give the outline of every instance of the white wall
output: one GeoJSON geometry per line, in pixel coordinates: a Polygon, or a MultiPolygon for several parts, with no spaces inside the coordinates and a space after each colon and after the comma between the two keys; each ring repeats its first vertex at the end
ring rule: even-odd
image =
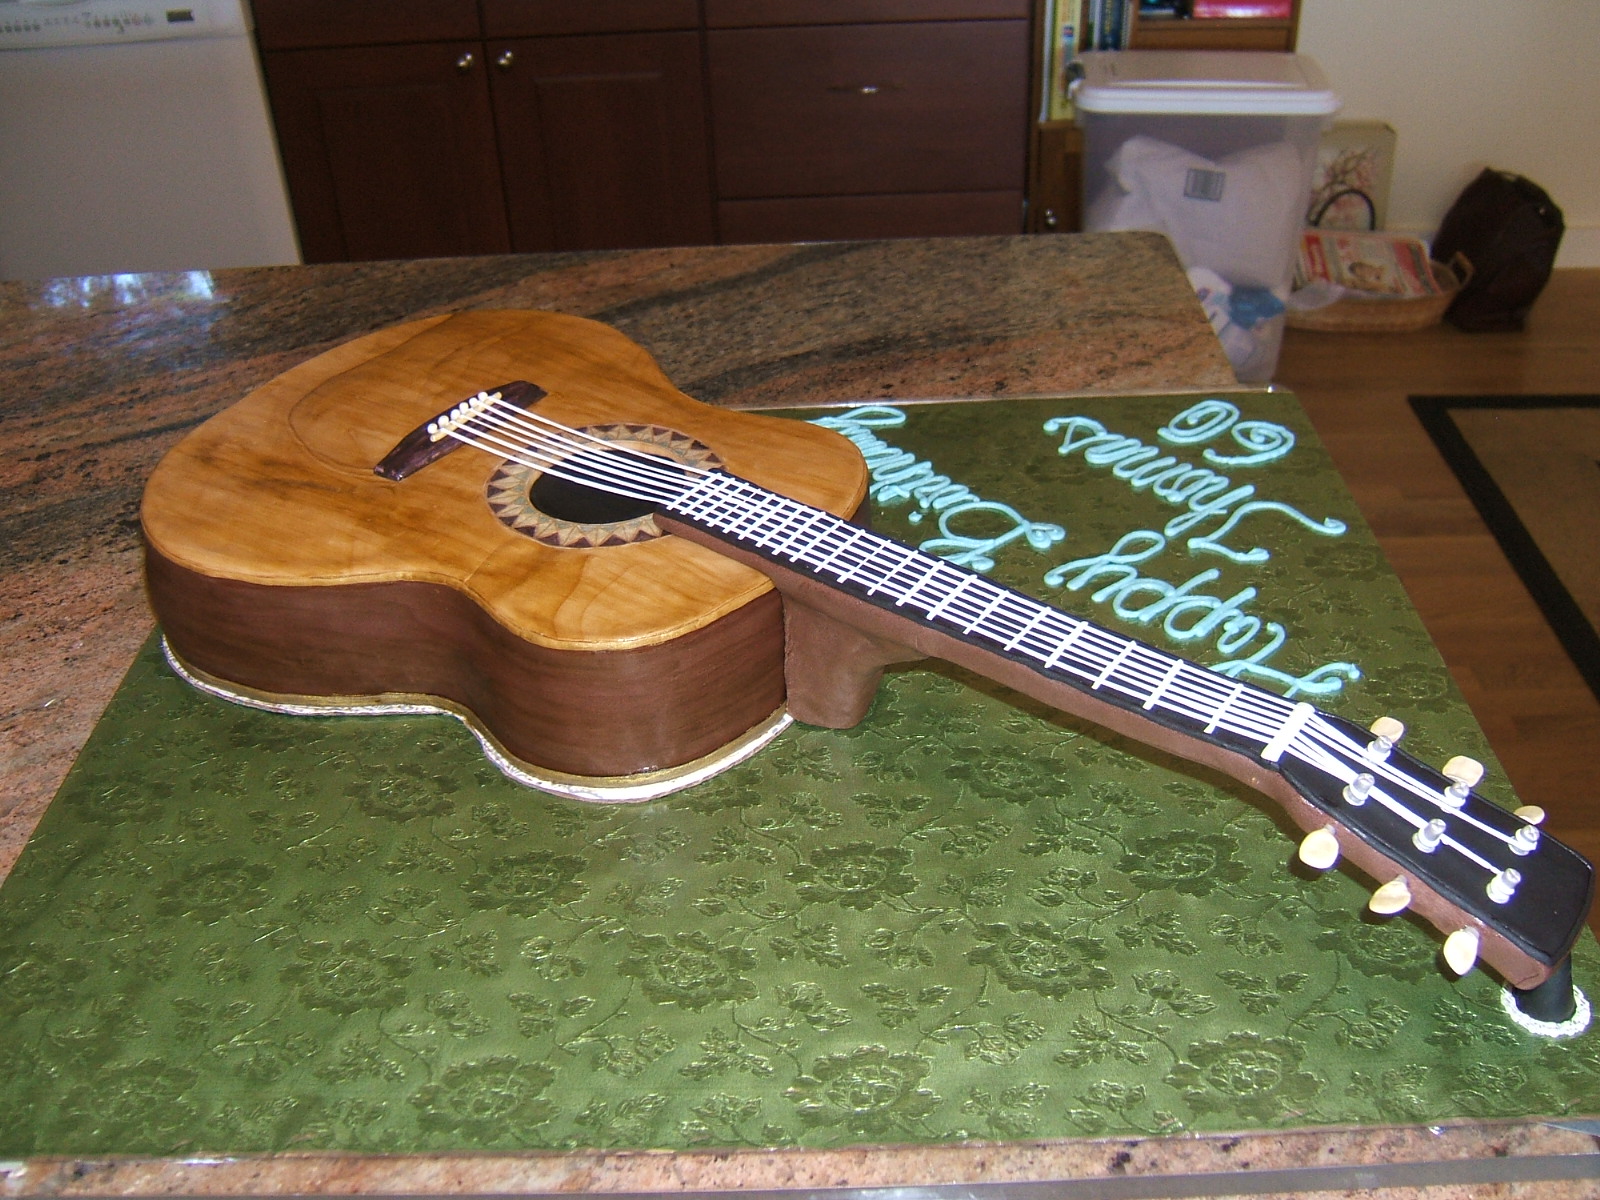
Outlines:
{"type": "Polygon", "coordinates": [[[1344,103],[1341,119],[1382,119],[1397,130],[1398,140],[1387,227],[1430,237],[1456,195],[1484,165],[1519,172],[1543,186],[1563,210],[1567,227],[1557,265],[1600,267],[1600,0],[1302,0],[1298,48],[1320,64],[1344,103]]]}

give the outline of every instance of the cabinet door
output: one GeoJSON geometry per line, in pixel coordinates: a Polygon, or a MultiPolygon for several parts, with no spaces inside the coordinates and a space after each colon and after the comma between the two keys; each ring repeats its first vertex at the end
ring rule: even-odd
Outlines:
{"type": "Polygon", "coordinates": [[[459,42],[377,47],[269,52],[263,55],[264,69],[304,257],[310,262],[504,253],[510,246],[481,42],[459,42]]]}
{"type": "Polygon", "coordinates": [[[493,95],[514,249],[528,251],[637,247],[708,243],[715,240],[698,33],[679,32],[490,41],[488,47],[493,63],[493,95]]]}
{"type": "Polygon", "coordinates": [[[714,30],[708,33],[719,197],[725,199],[930,192],[1021,191],[1025,185],[1026,141],[1029,124],[1029,22],[1001,20],[714,30]]]}

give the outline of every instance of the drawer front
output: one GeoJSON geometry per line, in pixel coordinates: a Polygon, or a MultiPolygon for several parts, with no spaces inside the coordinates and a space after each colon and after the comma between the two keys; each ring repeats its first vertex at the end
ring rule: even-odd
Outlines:
{"type": "Polygon", "coordinates": [[[1003,19],[1027,20],[1030,15],[1030,0],[706,0],[706,24],[712,28],[738,28],[791,25],[809,25],[932,20],[1003,19]]]}
{"type": "Polygon", "coordinates": [[[690,29],[699,28],[698,0],[594,0],[483,0],[483,17],[486,36],[509,37],[690,29]]]}
{"type": "Polygon", "coordinates": [[[708,33],[715,156],[719,197],[738,198],[847,194],[1012,190],[1024,186],[1028,116],[1028,23],[1023,20],[721,30],[708,33]]]}
{"type": "Polygon", "coordinates": [[[722,243],[781,242],[1014,234],[1022,231],[1023,192],[936,193],[903,195],[812,197],[783,199],[721,201],[717,207],[722,243]]]}
{"type": "Polygon", "coordinates": [[[258,43],[263,50],[392,44],[477,38],[481,33],[475,0],[254,0],[253,9],[258,43]]]}

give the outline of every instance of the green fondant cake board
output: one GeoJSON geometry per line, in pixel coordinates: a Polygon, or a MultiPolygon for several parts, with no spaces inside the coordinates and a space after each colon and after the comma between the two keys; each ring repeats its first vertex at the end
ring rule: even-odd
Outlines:
{"type": "MultiPolygon", "coordinates": [[[[592,807],[517,788],[484,763],[466,730],[447,718],[295,719],[248,711],[194,692],[168,672],[153,641],[144,649],[0,895],[0,1155],[336,1150],[368,1151],[809,1145],[1142,1134],[1600,1111],[1600,1036],[1542,1042],[1508,1024],[1491,977],[1446,978],[1437,963],[1437,938],[1409,919],[1364,920],[1365,880],[1291,870],[1293,839],[1271,806],[1229,782],[1067,721],[951,670],[894,672],[865,723],[844,733],[797,726],[752,761],[688,792],[642,806],[592,807]]],[[[1211,464],[1256,494],[1350,526],[1341,538],[1307,532],[1280,513],[1242,521],[1230,542],[1271,549],[1268,562],[1247,566],[1173,542],[1140,569],[1175,585],[1210,567],[1221,575],[1188,595],[1258,589],[1247,610],[1287,628],[1273,666],[1300,675],[1331,659],[1358,662],[1365,676],[1319,703],[1362,720],[1388,711],[1407,719],[1424,756],[1487,750],[1426,635],[1291,397],[1235,396],[1242,418],[1287,426],[1299,440],[1289,455],[1261,465],[1211,464]]],[[[1065,540],[1038,550],[1017,539],[997,550],[992,575],[1167,645],[1159,628],[1123,621],[1087,593],[1043,587],[1047,567],[1102,553],[1133,529],[1158,530],[1180,511],[1042,432],[1047,417],[1085,414],[1144,442],[1192,400],[1146,398],[907,407],[907,424],[878,434],[984,498],[1065,527],[1065,540]]],[[[934,513],[913,524],[908,501],[876,505],[878,527],[913,540],[937,535],[934,513]]],[[[1248,454],[1228,433],[1168,452],[1248,454]]],[[[1598,957],[1587,936],[1575,966],[1593,994],[1598,957]]],[[[1227,657],[1191,643],[1202,662],[1227,657]]]]}

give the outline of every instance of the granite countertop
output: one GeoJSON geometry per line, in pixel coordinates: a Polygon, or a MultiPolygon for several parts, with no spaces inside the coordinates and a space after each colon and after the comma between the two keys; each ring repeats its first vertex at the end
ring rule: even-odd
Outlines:
{"type": "MultiPolygon", "coordinates": [[[[630,251],[102,277],[0,285],[0,522],[0,637],[8,670],[0,678],[0,877],[9,870],[151,626],[139,576],[138,501],[147,472],[188,429],[290,366],[355,336],[412,318],[471,308],[545,308],[610,322],[649,349],[683,392],[711,403],[753,408],[861,401],[1229,390],[1234,378],[1164,238],[1112,234],[630,251]]],[[[1586,1194],[1597,1161],[1594,1132],[1584,1123],[1505,1122],[1440,1127],[847,1150],[368,1157],[314,1154],[264,1158],[0,1162],[0,1195],[355,1193],[766,1190],[962,1185],[962,1194],[1051,1180],[1051,1195],[1261,1194],[1393,1186],[1397,1194],[1472,1195],[1477,1183],[1547,1180],[1541,1195],[1586,1194]]]]}

